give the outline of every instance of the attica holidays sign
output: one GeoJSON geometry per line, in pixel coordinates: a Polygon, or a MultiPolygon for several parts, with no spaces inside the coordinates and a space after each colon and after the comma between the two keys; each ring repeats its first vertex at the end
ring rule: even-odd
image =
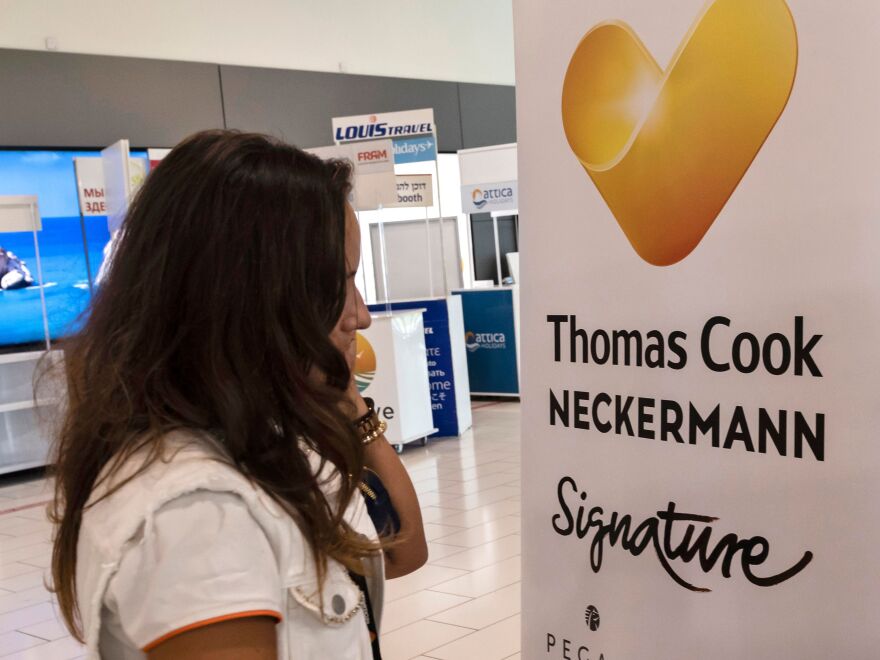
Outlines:
{"type": "Polygon", "coordinates": [[[511,181],[507,182],[465,185],[461,187],[462,210],[466,213],[474,213],[511,210],[518,209],[517,181],[511,181]]]}

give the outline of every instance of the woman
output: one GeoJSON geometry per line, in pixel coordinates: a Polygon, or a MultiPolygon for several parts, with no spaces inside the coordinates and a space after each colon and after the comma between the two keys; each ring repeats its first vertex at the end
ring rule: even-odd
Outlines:
{"type": "Polygon", "coordinates": [[[92,657],[165,659],[370,658],[380,615],[382,574],[395,578],[423,565],[427,552],[417,499],[407,474],[352,382],[356,331],[369,325],[369,315],[353,281],[361,253],[358,227],[348,203],[350,169],[346,163],[324,161],[264,136],[211,130],[191,137],[176,147],[148,179],[132,206],[109,275],[96,295],[84,329],[64,347],[68,399],[57,448],[53,578],[61,610],[71,630],[85,641],[92,657]],[[374,470],[384,483],[401,521],[400,533],[382,551],[357,485],[365,467],[374,470]]]}

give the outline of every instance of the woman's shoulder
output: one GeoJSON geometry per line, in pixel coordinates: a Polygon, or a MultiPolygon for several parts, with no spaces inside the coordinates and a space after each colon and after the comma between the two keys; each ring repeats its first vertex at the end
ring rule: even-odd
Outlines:
{"type": "Polygon", "coordinates": [[[95,504],[110,498],[118,492],[126,490],[129,497],[134,490],[145,490],[159,495],[178,485],[182,487],[208,480],[224,479],[239,483],[248,481],[226,456],[221,444],[208,434],[189,430],[177,430],[157,437],[133,439],[130,450],[119,454],[108,462],[95,484],[90,502],[95,504]]]}
{"type": "Polygon", "coordinates": [[[238,495],[253,508],[271,509],[273,504],[225,455],[220,444],[205,434],[184,430],[172,432],[161,437],[142,441],[141,446],[125,455],[118,456],[107,465],[96,483],[84,514],[81,535],[89,537],[98,545],[116,546],[134,534],[143,523],[161,507],[185,495],[200,492],[218,492],[238,495]]]}

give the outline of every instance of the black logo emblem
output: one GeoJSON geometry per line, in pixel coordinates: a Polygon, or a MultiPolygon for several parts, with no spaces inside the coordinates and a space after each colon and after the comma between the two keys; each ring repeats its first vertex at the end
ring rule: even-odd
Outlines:
{"type": "Polygon", "coordinates": [[[587,625],[591,631],[597,631],[600,625],[600,616],[597,608],[590,604],[585,611],[585,620],[587,625]]]}

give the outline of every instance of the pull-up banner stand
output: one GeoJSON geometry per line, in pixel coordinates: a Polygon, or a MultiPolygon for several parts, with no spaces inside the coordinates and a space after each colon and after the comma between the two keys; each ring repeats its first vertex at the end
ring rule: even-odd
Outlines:
{"type": "Polygon", "coordinates": [[[524,561],[522,657],[591,660],[875,659],[880,647],[880,249],[880,82],[876,74],[880,3],[795,0],[559,0],[550,11],[538,0],[514,0],[523,271],[523,403],[524,561]]]}

